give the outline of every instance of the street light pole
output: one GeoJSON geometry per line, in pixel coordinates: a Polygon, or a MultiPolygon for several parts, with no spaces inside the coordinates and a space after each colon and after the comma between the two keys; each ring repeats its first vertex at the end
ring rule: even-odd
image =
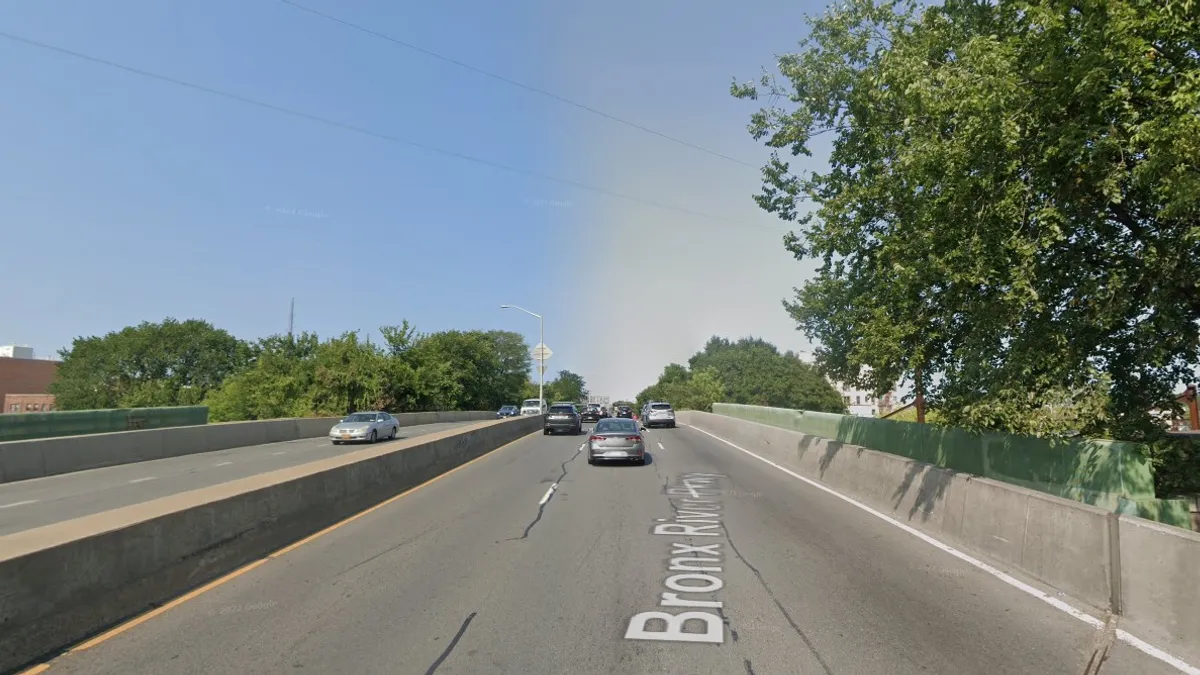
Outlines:
{"type": "MultiPolygon", "coordinates": [[[[516,309],[537,318],[539,322],[539,347],[544,346],[544,324],[543,317],[539,314],[530,311],[515,305],[505,304],[500,308],[509,309],[516,309]]],[[[544,393],[544,359],[537,359],[539,374],[539,405],[544,408],[545,404],[544,393]]]]}

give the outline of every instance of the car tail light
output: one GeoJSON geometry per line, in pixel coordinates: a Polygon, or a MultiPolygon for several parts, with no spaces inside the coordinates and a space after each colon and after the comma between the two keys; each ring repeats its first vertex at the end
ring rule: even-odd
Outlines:
{"type": "Polygon", "coordinates": [[[602,441],[606,439],[602,436],[594,435],[589,438],[589,441],[602,441]]]}
{"type": "Polygon", "coordinates": [[[643,437],[639,435],[634,435],[636,436],[631,436],[626,438],[626,441],[627,440],[638,442],[642,442],[643,441],[643,437]]]}

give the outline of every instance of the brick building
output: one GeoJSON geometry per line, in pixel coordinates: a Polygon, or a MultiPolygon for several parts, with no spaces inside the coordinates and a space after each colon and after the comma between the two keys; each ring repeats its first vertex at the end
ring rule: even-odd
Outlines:
{"type": "Polygon", "coordinates": [[[47,360],[0,356],[0,398],[3,402],[2,413],[16,413],[52,410],[54,406],[54,397],[49,394],[50,385],[54,380],[60,362],[47,360]]]}

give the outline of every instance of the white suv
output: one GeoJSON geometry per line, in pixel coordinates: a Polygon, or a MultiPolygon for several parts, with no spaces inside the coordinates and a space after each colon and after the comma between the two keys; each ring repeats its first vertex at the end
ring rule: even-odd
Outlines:
{"type": "Polygon", "coordinates": [[[538,399],[528,399],[524,401],[520,410],[520,415],[524,416],[529,415],[540,415],[545,413],[547,409],[545,402],[538,399]]]}
{"type": "Polygon", "coordinates": [[[676,427],[675,413],[670,403],[663,402],[651,402],[647,405],[644,424],[648,428],[659,426],[666,426],[672,428],[676,427]]]}

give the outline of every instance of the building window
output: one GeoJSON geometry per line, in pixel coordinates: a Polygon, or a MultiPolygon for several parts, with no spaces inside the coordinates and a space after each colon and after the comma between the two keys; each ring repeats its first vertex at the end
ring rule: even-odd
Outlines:
{"type": "Polygon", "coordinates": [[[10,405],[10,412],[15,413],[21,412],[20,411],[20,405],[15,403],[10,405]]]}
{"type": "Polygon", "coordinates": [[[856,405],[861,405],[861,396],[859,395],[855,395],[856,405]]]}

